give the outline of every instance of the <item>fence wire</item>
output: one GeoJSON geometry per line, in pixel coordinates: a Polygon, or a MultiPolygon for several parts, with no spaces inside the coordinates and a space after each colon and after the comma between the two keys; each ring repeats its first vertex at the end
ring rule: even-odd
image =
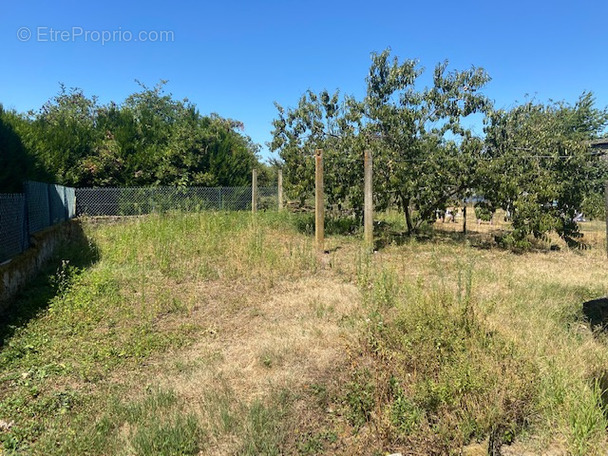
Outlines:
{"type": "Polygon", "coordinates": [[[25,197],[27,202],[27,210],[28,228],[30,233],[35,233],[49,226],[50,220],[49,193],[49,184],[29,181],[24,184],[25,197]]]}
{"type": "Polygon", "coordinates": [[[265,210],[272,210],[278,208],[278,189],[275,185],[274,187],[258,187],[258,209],[265,210]]]}
{"type": "MultiPolygon", "coordinates": [[[[58,185],[29,181],[24,183],[24,194],[0,194],[0,263],[10,259],[25,250],[29,245],[29,235],[79,215],[104,216],[142,215],[157,212],[178,211],[191,212],[208,210],[231,211],[251,210],[252,194],[252,187],[192,187],[186,188],[164,187],[130,188],[94,188],[76,189],[58,185]]],[[[257,207],[261,210],[275,210],[278,205],[278,189],[274,187],[258,187],[257,207]]]]}
{"type": "Polygon", "coordinates": [[[0,262],[6,261],[28,248],[30,235],[53,225],[74,217],[76,212],[75,195],[75,189],[58,185],[29,181],[24,183],[24,194],[0,194],[0,262]]]}
{"type": "Polygon", "coordinates": [[[28,239],[26,223],[25,196],[22,194],[0,194],[0,263],[5,261],[20,253],[27,248],[28,243],[28,239]]]}
{"type": "MultiPolygon", "coordinates": [[[[92,216],[121,216],[140,215],[158,212],[176,211],[195,212],[207,210],[232,211],[251,210],[252,191],[251,187],[189,187],[185,188],[167,187],[146,187],[144,188],[92,188],[76,189],[76,214],[92,216]]],[[[258,192],[258,209],[276,209],[278,202],[278,192],[276,187],[259,187],[258,192]]]]}

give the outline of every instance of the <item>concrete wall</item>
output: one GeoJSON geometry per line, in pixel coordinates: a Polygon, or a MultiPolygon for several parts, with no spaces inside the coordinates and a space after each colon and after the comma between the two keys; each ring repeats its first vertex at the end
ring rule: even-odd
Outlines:
{"type": "Polygon", "coordinates": [[[28,284],[40,271],[46,262],[53,254],[55,249],[62,241],[75,236],[81,231],[78,221],[70,220],[46,229],[32,235],[30,239],[32,245],[26,251],[0,266],[0,312],[4,311],[14,296],[28,284]]]}

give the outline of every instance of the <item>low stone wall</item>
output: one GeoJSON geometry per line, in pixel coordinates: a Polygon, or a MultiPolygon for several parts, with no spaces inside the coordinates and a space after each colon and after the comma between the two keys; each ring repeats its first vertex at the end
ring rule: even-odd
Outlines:
{"type": "Polygon", "coordinates": [[[31,236],[30,241],[30,247],[24,252],[6,263],[0,265],[0,312],[4,311],[14,296],[27,285],[27,283],[35,277],[53,254],[59,243],[65,240],[78,235],[81,231],[80,225],[78,221],[70,220],[43,230],[31,236]]]}

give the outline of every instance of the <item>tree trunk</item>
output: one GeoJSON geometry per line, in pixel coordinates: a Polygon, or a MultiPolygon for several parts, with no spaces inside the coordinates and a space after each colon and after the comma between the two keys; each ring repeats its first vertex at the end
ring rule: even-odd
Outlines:
{"type": "Polygon", "coordinates": [[[402,201],[403,210],[404,210],[408,234],[412,234],[414,229],[413,226],[410,210],[410,199],[405,197],[402,201]]]}
{"type": "Polygon", "coordinates": [[[409,206],[410,204],[410,198],[399,192],[398,194],[398,198],[400,206],[404,213],[407,229],[408,234],[413,234],[413,227],[410,210],[409,206]]]}
{"type": "Polygon", "coordinates": [[[466,235],[467,233],[467,209],[466,200],[463,206],[463,234],[466,235]]]}

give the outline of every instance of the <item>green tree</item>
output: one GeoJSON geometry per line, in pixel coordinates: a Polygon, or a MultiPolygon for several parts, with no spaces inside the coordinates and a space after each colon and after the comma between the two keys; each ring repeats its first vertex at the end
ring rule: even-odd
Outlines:
{"type": "Polygon", "coordinates": [[[278,118],[273,121],[273,139],[270,145],[270,150],[278,152],[283,170],[284,182],[287,194],[299,201],[301,205],[311,196],[314,189],[315,162],[314,157],[316,149],[323,149],[325,193],[329,204],[340,209],[347,206],[352,208],[360,215],[362,208],[362,192],[356,182],[363,174],[362,145],[357,134],[358,124],[357,111],[352,108],[357,104],[351,97],[340,98],[339,91],[332,94],[325,90],[317,94],[310,90],[301,96],[296,109],[286,109],[276,103],[278,118]]]}
{"type": "Polygon", "coordinates": [[[313,153],[316,148],[324,149],[325,160],[325,188],[330,203],[347,204],[360,214],[362,205],[363,149],[370,148],[374,156],[375,194],[376,205],[381,209],[396,203],[403,209],[409,232],[413,231],[426,221],[433,219],[436,210],[444,207],[453,198],[466,196],[474,186],[477,178],[475,162],[482,152],[482,142],[463,126],[463,119],[473,114],[486,112],[492,104],[479,91],[489,79],[483,69],[447,72],[447,61],[436,66],[431,88],[419,89],[416,84],[423,71],[414,60],[399,61],[396,57],[391,59],[390,49],[378,54],[372,54],[372,62],[367,79],[367,96],[360,102],[349,96],[339,100],[338,92],[332,95],[325,91],[317,95],[310,91],[303,95],[295,109],[285,109],[278,104],[278,117],[274,122],[271,150],[277,151],[284,163],[285,173],[291,194],[302,201],[312,192],[314,179],[313,153]]]}
{"type": "Polygon", "coordinates": [[[31,126],[28,120],[14,111],[6,111],[0,104],[0,193],[21,193],[23,188],[22,182],[29,179],[48,179],[36,157],[24,144],[22,139],[22,135],[27,135],[31,126]]]}
{"type": "Polygon", "coordinates": [[[53,177],[55,181],[66,185],[81,186],[85,181],[85,171],[81,165],[85,159],[95,154],[95,148],[103,139],[103,134],[96,126],[97,115],[99,107],[96,97],[87,98],[81,89],[75,88],[67,90],[65,86],[61,85],[59,94],[43,105],[39,112],[30,114],[33,118],[31,132],[25,139],[26,146],[33,151],[43,165],[53,177]]]}
{"type": "Polygon", "coordinates": [[[529,234],[538,238],[553,230],[566,239],[579,237],[578,225],[573,218],[583,210],[585,202],[593,195],[601,192],[607,169],[605,160],[589,148],[589,141],[601,134],[608,121],[607,111],[595,108],[592,94],[584,92],[573,106],[562,102],[544,104],[530,101],[508,111],[500,110],[490,114],[486,131],[486,160],[482,170],[484,177],[480,186],[485,197],[496,206],[501,206],[511,213],[515,241],[523,241],[529,234]]]}
{"type": "Polygon", "coordinates": [[[110,103],[104,106],[99,105],[96,98],[87,98],[81,89],[67,89],[62,85],[59,94],[50,100],[38,112],[30,114],[30,119],[24,119],[24,147],[35,155],[49,171],[54,181],[75,186],[174,185],[178,186],[199,185],[208,186],[213,185],[236,186],[249,184],[251,170],[254,166],[261,168],[258,156],[259,147],[242,133],[243,123],[216,115],[202,116],[194,105],[187,100],[177,100],[164,90],[166,80],[152,87],[140,83],[140,90],[130,95],[122,104],[110,103]]]}
{"type": "Polygon", "coordinates": [[[133,183],[140,185],[171,185],[236,186],[249,184],[252,167],[260,165],[257,155],[259,148],[250,138],[242,134],[243,126],[241,122],[223,118],[217,115],[201,116],[195,106],[187,100],[174,100],[170,94],[163,93],[165,81],[151,88],[142,85],[142,90],[128,97],[121,109],[121,113],[112,115],[118,122],[115,135],[121,147],[128,174],[133,183]]]}
{"type": "Polygon", "coordinates": [[[400,62],[397,57],[390,59],[390,49],[374,55],[367,80],[367,95],[362,105],[365,122],[362,132],[369,138],[376,155],[374,162],[378,175],[383,177],[376,185],[378,191],[393,196],[405,214],[408,231],[412,232],[423,223],[434,219],[436,209],[444,209],[451,199],[467,196],[477,181],[476,162],[482,151],[481,141],[473,136],[472,132],[463,126],[464,119],[476,113],[484,113],[490,109],[491,103],[480,91],[490,79],[483,69],[473,67],[463,71],[447,71],[447,62],[437,64],[433,74],[433,86],[419,90],[416,84],[423,71],[413,59],[400,62]]]}

